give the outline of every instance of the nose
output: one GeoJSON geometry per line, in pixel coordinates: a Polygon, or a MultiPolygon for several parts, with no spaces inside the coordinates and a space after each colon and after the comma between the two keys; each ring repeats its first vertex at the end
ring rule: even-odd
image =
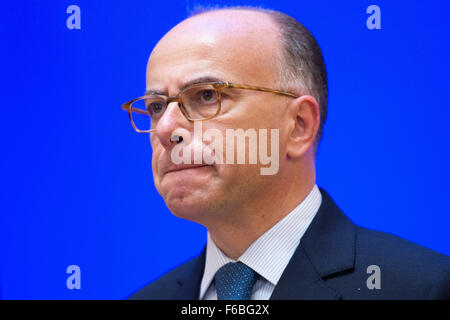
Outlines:
{"type": "Polygon", "coordinates": [[[178,102],[173,102],[169,103],[166,110],[158,121],[155,130],[152,134],[157,136],[157,138],[163,146],[163,147],[167,149],[171,149],[177,144],[187,140],[187,134],[189,134],[189,130],[186,130],[189,125],[189,122],[182,113],[178,105],[178,102]]]}

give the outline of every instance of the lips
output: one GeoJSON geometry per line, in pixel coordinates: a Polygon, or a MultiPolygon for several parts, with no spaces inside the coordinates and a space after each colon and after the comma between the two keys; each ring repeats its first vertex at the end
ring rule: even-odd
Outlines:
{"type": "Polygon", "coordinates": [[[195,165],[188,165],[182,164],[180,165],[174,165],[164,170],[164,175],[168,173],[173,172],[179,171],[192,169],[209,166],[210,165],[201,164],[195,165]]]}

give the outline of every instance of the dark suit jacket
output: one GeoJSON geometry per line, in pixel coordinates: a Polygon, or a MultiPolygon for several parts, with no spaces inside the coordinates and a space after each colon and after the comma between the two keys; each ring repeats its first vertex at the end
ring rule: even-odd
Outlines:
{"type": "MultiPolygon", "coordinates": [[[[321,206],[307,230],[278,283],[270,299],[450,299],[450,258],[392,235],[362,228],[355,225],[345,216],[326,192],[321,189],[323,198],[321,206]],[[374,271],[366,269],[373,264],[379,267],[379,288],[368,289],[367,281],[373,284],[374,271]]],[[[199,298],[199,290],[205,263],[205,248],[200,255],[176,268],[132,295],[129,299],[161,299],[194,300],[199,298]]]]}

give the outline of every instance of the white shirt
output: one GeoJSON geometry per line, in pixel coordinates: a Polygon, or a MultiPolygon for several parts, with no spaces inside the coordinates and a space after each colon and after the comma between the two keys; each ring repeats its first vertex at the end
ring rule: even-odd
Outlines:
{"type": "MultiPolygon", "coordinates": [[[[300,240],[320,207],[322,201],[322,197],[317,185],[316,184],[308,195],[297,207],[250,245],[250,246],[237,260],[251,268],[260,275],[254,286],[251,298],[253,300],[268,300],[270,297],[282,274],[300,242],[300,240]]],[[[206,254],[205,269],[200,288],[200,299],[207,300],[217,300],[217,292],[215,287],[214,278],[215,274],[221,267],[229,262],[237,262],[224,254],[215,244],[208,231],[206,254]]]]}

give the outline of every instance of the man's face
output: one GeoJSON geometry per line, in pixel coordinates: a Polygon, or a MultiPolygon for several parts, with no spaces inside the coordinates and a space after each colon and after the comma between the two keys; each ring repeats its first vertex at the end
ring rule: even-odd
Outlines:
{"type": "MultiPolygon", "coordinates": [[[[209,78],[243,84],[275,88],[278,70],[277,55],[279,51],[278,31],[268,17],[261,13],[240,11],[225,11],[208,13],[186,20],[174,28],[158,43],[149,59],[147,71],[147,90],[155,90],[170,96],[178,94],[188,82],[203,82],[209,78]]],[[[150,138],[153,151],[152,164],[155,186],[164,199],[169,209],[177,216],[202,223],[210,219],[222,218],[225,213],[239,212],[247,206],[270,194],[276,176],[261,176],[260,165],[248,165],[248,156],[245,164],[216,164],[173,171],[171,153],[177,142],[170,141],[174,133],[183,136],[183,143],[192,143],[182,134],[188,132],[193,137],[194,125],[184,117],[176,103],[171,103],[156,125],[156,132],[151,133],[150,138]]],[[[203,130],[218,129],[225,138],[227,129],[269,129],[273,128],[280,129],[280,139],[282,136],[283,108],[290,100],[273,94],[244,90],[229,90],[224,96],[220,115],[213,119],[202,122],[203,130]]],[[[279,145],[281,165],[283,155],[283,141],[279,145]]]]}

